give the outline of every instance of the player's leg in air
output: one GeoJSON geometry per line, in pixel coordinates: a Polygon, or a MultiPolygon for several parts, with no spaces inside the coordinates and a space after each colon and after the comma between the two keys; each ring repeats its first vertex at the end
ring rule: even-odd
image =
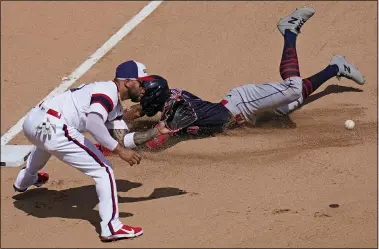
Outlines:
{"type": "Polygon", "coordinates": [[[226,96],[222,103],[236,116],[242,114],[245,119],[250,122],[255,123],[256,115],[267,110],[274,109],[286,105],[299,99],[302,95],[302,79],[300,75],[299,64],[296,49],[296,44],[297,36],[300,32],[300,29],[307,20],[314,15],[315,11],[311,8],[298,8],[288,16],[281,19],[278,23],[278,29],[284,37],[284,45],[280,67],[280,73],[284,81],[282,82],[259,84],[251,84],[245,85],[232,89],[226,96]]]}
{"type": "Polygon", "coordinates": [[[353,80],[356,84],[362,85],[365,83],[365,79],[359,70],[353,65],[348,62],[343,55],[334,55],[329,64],[326,68],[312,76],[303,80],[302,87],[302,96],[297,100],[287,105],[281,106],[274,111],[278,114],[282,114],[286,115],[300,107],[304,100],[320,87],[323,84],[333,77],[344,77],[353,80]]]}

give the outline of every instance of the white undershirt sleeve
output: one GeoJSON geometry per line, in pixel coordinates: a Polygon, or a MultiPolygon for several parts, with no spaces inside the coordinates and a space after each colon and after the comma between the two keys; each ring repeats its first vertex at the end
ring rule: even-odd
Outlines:
{"type": "Polygon", "coordinates": [[[87,119],[86,128],[88,132],[92,135],[97,142],[101,145],[112,151],[115,149],[118,144],[118,142],[114,139],[112,137],[106,127],[104,123],[103,119],[100,114],[92,112],[88,114],[87,119]]]}

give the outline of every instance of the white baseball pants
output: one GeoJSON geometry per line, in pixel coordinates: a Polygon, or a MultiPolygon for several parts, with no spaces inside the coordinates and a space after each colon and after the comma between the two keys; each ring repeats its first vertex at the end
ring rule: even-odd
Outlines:
{"type": "Polygon", "coordinates": [[[249,84],[234,88],[227,94],[222,102],[235,116],[241,115],[242,114],[245,120],[254,124],[256,121],[256,116],[263,111],[276,109],[288,113],[299,105],[298,103],[302,101],[302,79],[299,77],[289,77],[282,82],[259,84],[249,84]]]}
{"type": "Polygon", "coordinates": [[[37,173],[45,166],[52,154],[62,161],[76,168],[94,179],[99,202],[99,212],[101,220],[101,236],[109,236],[122,227],[122,223],[119,220],[118,200],[116,183],[113,171],[110,163],[96,147],[92,142],[83,136],[77,129],[66,125],[63,117],[58,118],[46,113],[47,109],[43,110],[39,107],[35,107],[28,116],[23,125],[23,130],[25,135],[32,144],[37,146],[31,153],[27,160],[26,168],[20,171],[14,183],[17,188],[22,189],[26,189],[37,181],[37,173]],[[44,135],[37,132],[37,127],[48,117],[52,125],[55,125],[51,135],[44,135]]]}

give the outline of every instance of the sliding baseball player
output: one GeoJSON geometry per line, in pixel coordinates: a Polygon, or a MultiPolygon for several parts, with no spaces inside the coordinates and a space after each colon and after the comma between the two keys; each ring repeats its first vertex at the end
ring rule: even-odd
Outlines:
{"type": "MultiPolygon", "coordinates": [[[[170,129],[172,134],[211,134],[223,131],[227,128],[238,126],[246,122],[255,124],[258,115],[271,109],[280,114],[288,114],[300,106],[307,97],[323,84],[333,77],[344,77],[352,80],[358,84],[363,85],[365,80],[361,73],[341,55],[334,56],[327,67],[313,76],[306,78],[300,76],[299,65],[296,48],[296,43],[301,27],[314,15],[315,10],[311,8],[298,8],[288,16],[281,19],[277,26],[284,39],[284,45],[280,67],[280,74],[283,80],[282,82],[259,84],[248,84],[237,87],[228,92],[220,103],[212,103],[204,100],[187,91],[180,89],[170,89],[170,96],[162,98],[159,94],[151,95],[146,93],[141,99],[140,111],[137,106],[134,113],[130,113],[131,118],[143,115],[154,116],[158,111],[162,112],[161,121],[165,122],[166,127],[170,129]]],[[[166,133],[150,141],[146,144],[148,148],[153,149],[160,148],[170,136],[166,133]]]]}

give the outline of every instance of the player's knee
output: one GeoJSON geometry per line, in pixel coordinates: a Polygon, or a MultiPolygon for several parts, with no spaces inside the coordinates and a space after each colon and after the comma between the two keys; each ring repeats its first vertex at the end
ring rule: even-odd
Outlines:
{"type": "Polygon", "coordinates": [[[102,161],[102,165],[96,164],[93,165],[93,167],[91,167],[80,169],[83,171],[82,172],[91,177],[97,182],[98,181],[109,181],[109,179],[113,177],[114,173],[110,163],[105,162],[107,161],[102,161]]]}
{"type": "Polygon", "coordinates": [[[110,177],[108,176],[113,177],[114,176],[114,172],[112,168],[111,167],[107,167],[106,170],[107,176],[110,177]]]}
{"type": "Polygon", "coordinates": [[[96,182],[96,178],[97,178],[101,181],[105,181],[107,182],[111,179],[113,179],[114,175],[113,169],[109,166],[105,166],[103,167],[102,167],[98,170],[97,171],[92,173],[93,174],[92,177],[94,177],[96,182]]]}
{"type": "Polygon", "coordinates": [[[288,84],[288,85],[291,90],[291,99],[296,100],[302,96],[302,78],[300,77],[290,77],[285,80],[286,84],[288,84]]]}

